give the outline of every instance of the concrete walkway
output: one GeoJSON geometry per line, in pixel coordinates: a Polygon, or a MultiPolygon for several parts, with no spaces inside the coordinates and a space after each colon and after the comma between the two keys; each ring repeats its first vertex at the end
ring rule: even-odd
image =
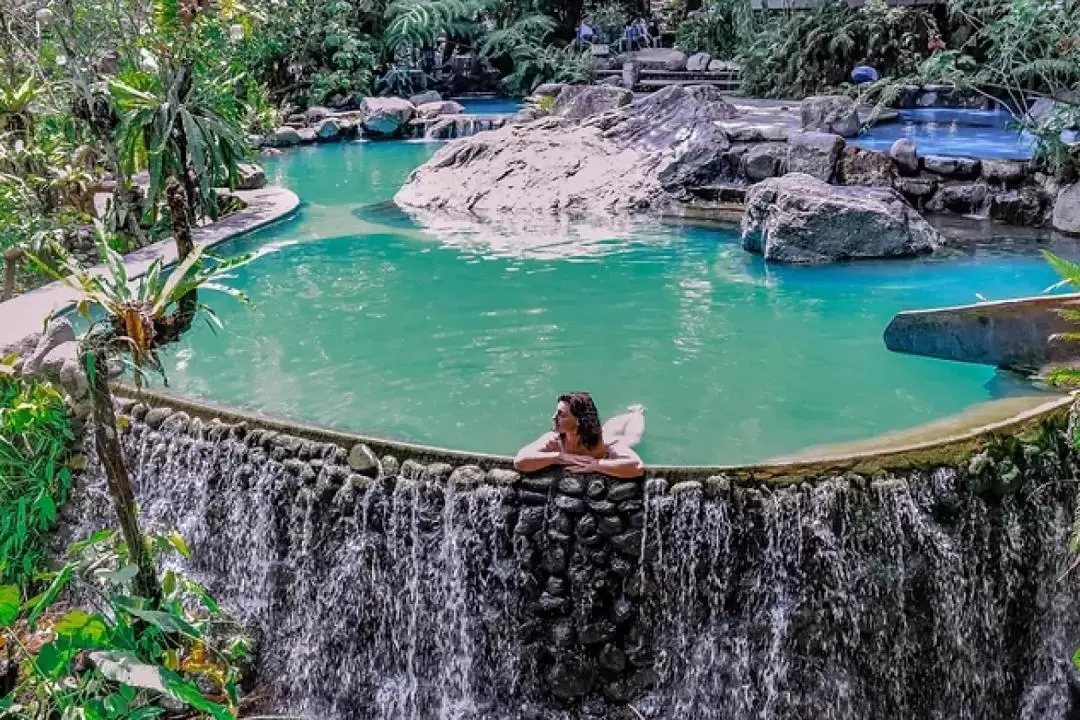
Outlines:
{"type": "MultiPolygon", "coordinates": [[[[209,225],[195,229],[192,234],[197,245],[212,247],[239,235],[263,226],[289,215],[299,206],[299,197],[290,190],[279,187],[267,187],[259,190],[232,192],[247,204],[246,208],[209,225]]],[[[54,282],[0,304],[0,351],[20,345],[25,338],[41,332],[46,318],[73,305],[79,294],[59,282],[54,282]]],[[[142,276],[154,261],[160,259],[166,266],[177,261],[175,245],[171,238],[138,250],[126,256],[125,261],[128,277],[133,280],[142,276]]],[[[104,271],[103,266],[94,266],[94,271],[104,271]]]]}

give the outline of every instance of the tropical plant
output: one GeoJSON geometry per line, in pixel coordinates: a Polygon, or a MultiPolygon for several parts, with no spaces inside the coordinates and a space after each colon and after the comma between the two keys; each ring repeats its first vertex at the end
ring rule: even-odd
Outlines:
{"type": "Polygon", "coordinates": [[[489,0],[391,0],[386,9],[387,26],[381,38],[392,57],[408,49],[434,46],[441,38],[468,39],[478,37],[482,31],[481,21],[483,12],[490,4],[489,0]]]}
{"type": "Polygon", "coordinates": [[[16,377],[12,368],[15,356],[0,360],[0,583],[12,583],[28,588],[42,565],[48,534],[55,524],[58,507],[63,504],[71,483],[71,473],[65,462],[74,438],[62,393],[50,384],[16,377]]]}
{"type": "Polygon", "coordinates": [[[739,53],[740,39],[750,34],[751,12],[748,4],[740,0],[710,0],[701,9],[692,13],[676,28],[676,47],[688,53],[706,52],[714,58],[732,59],[739,53]]]}
{"type": "Polygon", "coordinates": [[[157,72],[134,75],[124,81],[114,80],[109,83],[111,95],[122,117],[118,131],[126,170],[130,172],[144,164],[148,167],[150,178],[149,199],[156,203],[162,196],[167,178],[174,178],[184,186],[192,210],[198,209],[197,215],[217,216],[217,206],[213,188],[221,185],[235,186],[238,176],[238,166],[246,152],[246,143],[240,127],[235,99],[231,95],[232,82],[228,79],[205,77],[197,81],[191,64],[167,64],[160,65],[157,72]]]}
{"type": "MultiPolygon", "coordinates": [[[[1047,261],[1060,277],[1059,281],[1047,288],[1045,292],[1050,292],[1063,287],[1070,287],[1076,290],[1080,290],[1080,264],[1065,259],[1051,252],[1044,250],[1043,254],[1047,261]]],[[[1051,337],[1052,342],[1080,342],[1080,307],[1074,309],[1070,307],[1056,311],[1063,319],[1076,326],[1078,330],[1059,333],[1051,337]]],[[[1047,379],[1051,384],[1070,387],[1080,387],[1080,369],[1072,368],[1054,368],[1047,372],[1047,379]]]]}
{"type": "MultiPolygon", "coordinates": [[[[6,646],[8,658],[15,661],[19,670],[15,688],[0,699],[0,716],[42,720],[54,718],[156,718],[166,716],[166,707],[183,706],[189,714],[224,720],[236,718],[239,703],[238,684],[252,644],[235,622],[225,615],[203,587],[172,570],[165,572],[160,602],[152,602],[131,592],[138,568],[127,563],[126,541],[112,531],[102,531],[70,547],[70,562],[44,578],[51,581],[45,592],[23,603],[18,585],[0,585],[0,647],[6,646]],[[60,597],[83,597],[88,606],[73,609],[61,607],[60,597]]],[[[177,533],[145,538],[155,554],[176,553],[189,558],[188,546],[177,533]]]]}
{"type": "Polygon", "coordinates": [[[577,52],[571,47],[561,48],[547,42],[555,29],[555,23],[550,17],[540,14],[532,14],[517,19],[504,28],[488,32],[479,50],[481,56],[494,59],[504,57],[509,60],[513,70],[503,79],[503,84],[511,94],[519,95],[527,93],[541,83],[558,82],[577,84],[590,82],[595,72],[591,56],[577,52]]]}
{"type": "MultiPolygon", "coordinates": [[[[155,602],[161,595],[154,566],[142,542],[130,480],[119,442],[112,394],[108,383],[110,358],[127,355],[134,370],[136,381],[141,383],[146,367],[160,371],[162,367],[157,354],[160,347],[179,338],[191,326],[197,312],[204,312],[212,328],[221,324],[212,310],[196,301],[199,288],[221,291],[243,302],[248,299],[242,293],[220,283],[229,277],[228,272],[251,259],[250,255],[224,260],[208,255],[202,246],[182,247],[179,235],[176,240],[182,261],[165,276],[161,259],[155,260],[134,289],[130,284],[122,257],[111,248],[103,226],[97,222],[96,244],[105,266],[105,274],[93,274],[58,246],[52,250],[59,259],[57,269],[49,268],[35,258],[42,270],[79,293],[78,311],[93,322],[92,307],[100,308],[105,318],[95,322],[80,340],[78,356],[87,375],[97,453],[105,471],[110,494],[132,563],[138,570],[134,583],[138,594],[155,602]]],[[[182,194],[179,183],[172,185],[182,194]]],[[[174,217],[174,223],[187,223],[174,217]]]]}

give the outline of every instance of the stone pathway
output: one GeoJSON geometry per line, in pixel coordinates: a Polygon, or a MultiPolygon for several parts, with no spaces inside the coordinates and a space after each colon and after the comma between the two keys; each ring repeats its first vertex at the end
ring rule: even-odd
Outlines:
{"type": "MultiPolygon", "coordinates": [[[[292,213],[299,205],[299,197],[290,190],[279,187],[267,187],[259,190],[232,192],[247,204],[246,208],[219,221],[192,231],[196,244],[211,247],[244,233],[271,223],[292,213]]],[[[0,350],[19,345],[27,337],[41,332],[45,321],[48,317],[73,305],[79,295],[60,282],[54,282],[0,304],[0,350]]],[[[167,265],[176,262],[175,244],[171,238],[133,252],[124,258],[129,279],[134,280],[142,276],[156,259],[160,259],[167,265]]],[[[92,269],[103,273],[104,268],[99,265],[92,269]]]]}

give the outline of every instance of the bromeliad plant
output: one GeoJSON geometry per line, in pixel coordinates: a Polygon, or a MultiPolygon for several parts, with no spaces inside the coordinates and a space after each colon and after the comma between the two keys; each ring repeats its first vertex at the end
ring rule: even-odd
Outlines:
{"type": "MultiPolygon", "coordinates": [[[[59,247],[53,249],[60,259],[58,270],[51,270],[35,259],[43,270],[81,294],[77,306],[81,314],[93,322],[91,308],[98,307],[106,316],[93,324],[80,341],[79,356],[87,375],[97,453],[103,466],[130,560],[138,570],[134,581],[137,594],[156,603],[162,595],[153,563],[144,545],[138,522],[135,500],[119,441],[112,393],[108,382],[110,357],[127,357],[134,369],[136,381],[141,383],[146,367],[162,372],[157,350],[190,328],[198,312],[204,313],[212,328],[221,324],[213,310],[197,301],[198,289],[218,290],[246,303],[246,295],[221,283],[231,270],[253,259],[251,255],[225,260],[208,255],[203,247],[190,245],[190,236],[182,244],[180,232],[176,235],[180,263],[166,275],[160,259],[154,262],[135,287],[130,283],[122,257],[110,247],[103,225],[97,224],[97,247],[105,266],[104,274],[92,273],[59,247]]],[[[186,226],[186,218],[174,217],[174,225],[186,226]]],[[[177,182],[172,185],[182,195],[183,191],[177,182]]]]}
{"type": "MultiPolygon", "coordinates": [[[[217,720],[236,718],[241,667],[247,661],[251,643],[237,623],[225,615],[203,587],[173,571],[165,572],[160,601],[152,602],[131,592],[139,568],[125,562],[129,554],[124,540],[113,531],[103,531],[69,548],[70,562],[47,578],[52,581],[44,593],[23,603],[16,585],[0,585],[0,649],[18,667],[13,689],[0,689],[0,717],[45,720],[62,717],[95,720],[177,717],[176,708],[183,707],[183,717],[211,717],[217,720]],[[64,600],[79,597],[81,607],[73,610],[64,600]]],[[[185,558],[191,556],[186,543],[176,532],[147,538],[155,555],[178,553],[185,558]]]]}

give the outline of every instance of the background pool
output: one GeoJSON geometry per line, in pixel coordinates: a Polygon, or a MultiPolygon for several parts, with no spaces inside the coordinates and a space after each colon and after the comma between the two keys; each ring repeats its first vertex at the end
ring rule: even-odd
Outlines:
{"type": "Polygon", "coordinates": [[[1017,389],[992,369],[891,354],[880,337],[892,314],[904,309],[975,301],[978,292],[994,299],[1038,292],[1055,276],[1034,252],[976,252],[952,260],[874,262],[816,267],[770,267],[741,249],[734,232],[652,224],[618,226],[567,222],[521,228],[426,218],[417,222],[387,204],[407,173],[438,146],[402,143],[356,143],[297,149],[267,163],[269,180],[297,190],[305,202],[296,218],[223,245],[224,252],[259,250],[263,256],[240,272],[235,283],[252,296],[256,309],[244,309],[223,296],[209,297],[227,325],[219,336],[201,324],[166,358],[171,391],[320,424],[467,450],[511,453],[547,429],[555,395],[565,390],[591,390],[605,416],[636,402],[647,405],[648,428],[642,452],[650,462],[727,463],[758,460],[817,444],[854,440],[932,420],[1017,389]]]}
{"type": "Polygon", "coordinates": [[[1031,158],[1034,147],[1034,137],[1011,127],[1012,116],[1005,111],[938,108],[923,109],[901,110],[898,121],[876,125],[863,135],[848,141],[852,144],[872,150],[888,150],[898,138],[907,137],[915,141],[919,155],[935,155],[1024,160],[1031,158]]]}

